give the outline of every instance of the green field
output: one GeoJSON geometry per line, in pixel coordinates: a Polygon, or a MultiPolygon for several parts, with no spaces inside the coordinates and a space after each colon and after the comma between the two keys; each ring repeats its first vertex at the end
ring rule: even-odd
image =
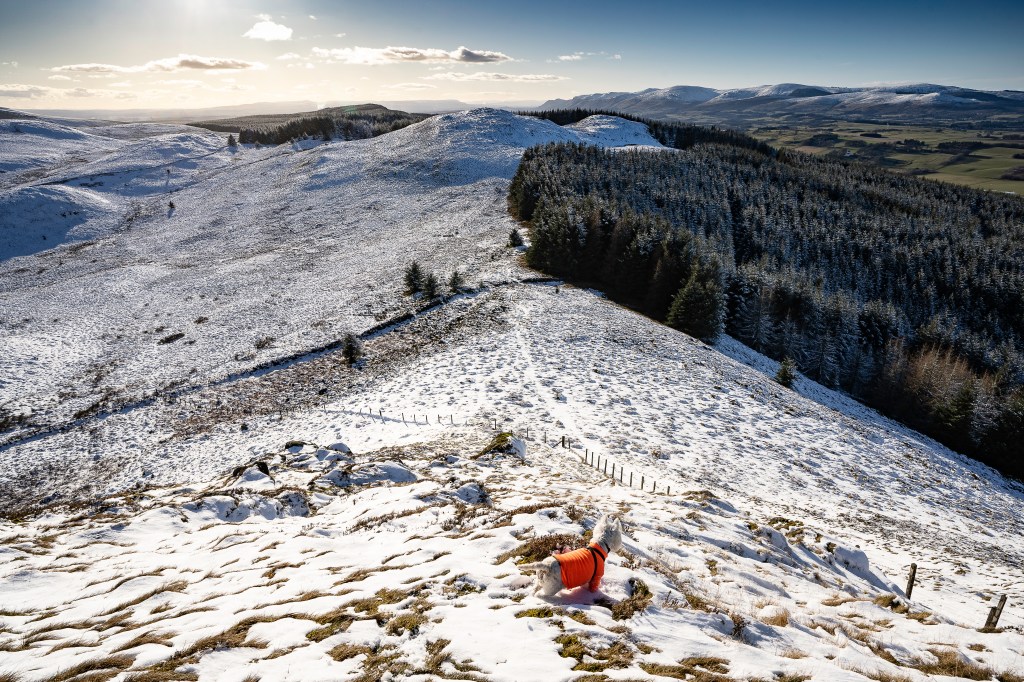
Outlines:
{"type": "Polygon", "coordinates": [[[1015,153],[1024,156],[1024,134],[1002,131],[966,131],[937,127],[843,122],[835,122],[812,126],[766,126],[749,131],[755,136],[775,146],[791,148],[811,154],[832,154],[863,161],[928,178],[993,191],[1024,193],[1024,181],[1000,178],[1003,174],[1017,167],[1024,167],[1024,158],[1014,158],[1015,153]],[[984,145],[980,148],[959,153],[938,146],[952,143],[984,145]]]}

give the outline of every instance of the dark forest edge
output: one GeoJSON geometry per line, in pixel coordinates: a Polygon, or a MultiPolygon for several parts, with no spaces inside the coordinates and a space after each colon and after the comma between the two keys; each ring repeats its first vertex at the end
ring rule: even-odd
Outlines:
{"type": "Polygon", "coordinates": [[[283,121],[281,116],[253,117],[198,123],[192,125],[220,132],[238,132],[238,143],[276,145],[303,139],[317,139],[325,141],[367,139],[400,129],[424,120],[428,115],[403,112],[373,105],[365,105],[361,107],[336,107],[288,117],[283,121]]]}
{"type": "MultiPolygon", "coordinates": [[[[533,268],[577,282],[601,287],[611,298],[699,338],[712,341],[723,331],[776,360],[792,358],[805,376],[847,393],[952,448],[1024,480],[1024,357],[1019,350],[1024,339],[1024,199],[903,176],[862,164],[778,150],[738,132],[626,118],[648,124],[655,139],[680,151],[607,150],[579,144],[547,144],[527,150],[509,190],[509,212],[531,229],[527,261],[533,268]]],[[[563,125],[600,112],[577,110],[533,113],[563,125]]]]}

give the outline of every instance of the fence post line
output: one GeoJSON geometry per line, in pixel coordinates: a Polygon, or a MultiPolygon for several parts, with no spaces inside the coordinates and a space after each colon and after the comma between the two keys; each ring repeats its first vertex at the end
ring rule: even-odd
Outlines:
{"type": "Polygon", "coordinates": [[[916,563],[911,563],[910,567],[910,571],[908,579],[907,586],[905,592],[907,598],[910,599],[911,597],[915,582],[916,577],[917,565],[916,563]]]}

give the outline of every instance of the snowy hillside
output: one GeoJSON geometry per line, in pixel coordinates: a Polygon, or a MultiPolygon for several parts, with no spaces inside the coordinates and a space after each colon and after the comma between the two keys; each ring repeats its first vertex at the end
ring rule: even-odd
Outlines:
{"type": "Polygon", "coordinates": [[[918,680],[935,671],[1024,673],[1024,634],[977,632],[996,593],[1011,595],[1001,624],[1020,627],[1021,492],[994,475],[887,421],[858,413],[826,390],[810,385],[803,390],[846,411],[837,411],[788,392],[739,362],[584,291],[523,283],[465,297],[370,340],[365,367],[351,371],[327,356],[193,396],[188,402],[112,417],[92,433],[92,465],[70,435],[18,448],[16,462],[43,461],[95,477],[104,471],[144,477],[150,488],[2,527],[3,642],[7,667],[35,680],[81,665],[151,672],[177,670],[208,679],[314,679],[470,673],[494,680],[569,680],[588,670],[632,679],[702,670],[732,679],[878,679],[882,673],[918,680]],[[613,556],[600,594],[577,590],[546,600],[534,597],[515,563],[530,547],[575,542],[603,511],[623,515],[627,550],[613,556]],[[521,449],[487,454],[496,430],[512,430],[522,438],[521,449]],[[594,452],[615,464],[623,485],[584,463],[594,452]],[[913,600],[902,598],[907,564],[920,565],[913,600]],[[286,395],[292,400],[283,419],[259,400],[286,395]],[[337,398],[321,398],[316,380],[339,390],[337,398]],[[253,466],[232,474],[235,465],[265,461],[269,477],[253,466]]]}
{"type": "Polygon", "coordinates": [[[413,258],[443,276],[460,267],[471,281],[508,278],[512,263],[502,248],[513,225],[505,212],[505,188],[525,147],[548,141],[586,141],[593,144],[658,144],[635,123],[602,121],[575,130],[493,109],[440,116],[388,135],[359,142],[228,150],[222,136],[185,129],[171,135],[161,126],[88,163],[42,168],[43,177],[0,191],[0,246],[6,259],[0,262],[1,341],[8,350],[0,359],[0,405],[13,412],[30,413],[36,426],[60,425],[79,412],[109,409],[175,383],[204,381],[249,368],[277,356],[316,348],[350,331],[362,331],[405,310],[398,273],[413,258]],[[50,340],[72,337],[73,348],[55,353],[50,340]],[[45,250],[64,240],[74,243],[61,249],[45,250]],[[157,342],[181,333],[175,342],[157,342]]]}
{"type": "MultiPolygon", "coordinates": [[[[126,205],[125,220],[104,236],[0,260],[0,407],[26,416],[0,446],[0,659],[0,680],[636,680],[924,680],[932,676],[1009,681],[1024,679],[1024,487],[820,386],[800,379],[792,392],[771,380],[776,364],[727,338],[713,348],[608,301],[596,292],[552,283],[521,267],[506,241],[512,224],[505,207],[509,179],[524,148],[548,140],[657,147],[638,124],[597,116],[567,128],[490,109],[440,116],[372,140],[230,151],[205,134],[154,129],[98,157],[42,169],[43,175],[4,189],[1,196],[43,224],[57,201],[126,205]],[[517,563],[541,559],[557,546],[578,546],[603,512],[622,516],[625,549],[611,556],[599,593],[579,589],[540,600],[517,563]],[[470,290],[424,310],[401,292],[401,269],[414,258],[444,277],[456,267],[467,274],[470,290]],[[333,344],[347,331],[364,332],[366,358],[351,368],[333,344]],[[979,631],[1001,594],[1008,598],[997,632],[979,631]],[[903,594],[910,563],[919,566],[912,599],[903,594]]],[[[74,228],[100,225],[101,205],[74,228]]]]}
{"type": "Polygon", "coordinates": [[[1012,120],[1024,113],[1024,99],[1016,91],[982,91],[959,87],[928,84],[850,88],[785,83],[733,89],[716,89],[693,86],[676,86],[660,89],[651,88],[635,92],[619,92],[579,95],[570,99],[548,100],[538,110],[570,108],[619,111],[645,117],[662,118],[684,117],[688,121],[743,125],[765,117],[794,115],[806,123],[806,116],[829,118],[865,116],[881,117],[886,120],[922,123],[947,121],[951,115],[961,121],[973,119],[1012,120]]]}

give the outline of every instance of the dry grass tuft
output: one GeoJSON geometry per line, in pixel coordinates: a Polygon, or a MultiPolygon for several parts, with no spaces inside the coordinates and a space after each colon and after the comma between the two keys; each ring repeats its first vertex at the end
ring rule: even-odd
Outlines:
{"type": "Polygon", "coordinates": [[[171,646],[170,642],[172,635],[165,633],[159,633],[151,631],[137,636],[115,650],[115,652],[123,651],[149,644],[157,644],[167,646],[171,646]]]}
{"type": "Polygon", "coordinates": [[[529,540],[502,554],[495,560],[495,564],[500,564],[512,558],[517,558],[516,563],[526,563],[540,561],[556,553],[566,546],[573,549],[583,546],[583,537],[573,534],[553,534],[529,540]]]}
{"type": "Polygon", "coordinates": [[[790,619],[790,613],[787,609],[782,609],[772,615],[760,619],[763,623],[774,626],[780,627],[784,627],[788,626],[790,619]]]}
{"type": "Polygon", "coordinates": [[[690,657],[679,661],[678,665],[672,666],[660,664],[640,663],[640,667],[649,674],[694,682],[732,682],[726,675],[729,671],[728,660],[712,657],[690,657]]]}
{"type": "Polygon", "coordinates": [[[973,662],[961,655],[959,651],[952,649],[933,649],[929,651],[937,658],[935,662],[918,662],[909,666],[917,669],[929,675],[942,675],[965,678],[972,680],[991,680],[994,671],[986,667],[973,662]]]}
{"type": "Polygon", "coordinates": [[[65,682],[89,673],[88,680],[97,682],[115,677],[134,663],[134,659],[127,656],[110,656],[82,662],[59,672],[46,682],[65,682]]]}
{"type": "Polygon", "coordinates": [[[608,600],[595,602],[610,609],[614,620],[626,620],[632,618],[635,613],[643,611],[652,602],[653,596],[648,587],[643,581],[636,578],[629,578],[630,594],[627,598],[616,603],[609,603],[608,600]]]}

